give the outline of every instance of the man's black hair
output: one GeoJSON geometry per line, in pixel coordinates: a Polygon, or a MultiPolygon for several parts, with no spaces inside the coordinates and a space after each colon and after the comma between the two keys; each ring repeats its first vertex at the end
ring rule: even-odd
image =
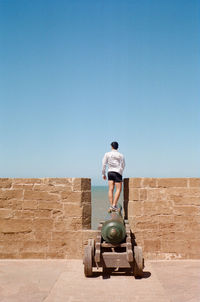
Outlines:
{"type": "Polygon", "coordinates": [[[119,145],[118,142],[112,142],[111,145],[113,148],[117,150],[119,145]]]}

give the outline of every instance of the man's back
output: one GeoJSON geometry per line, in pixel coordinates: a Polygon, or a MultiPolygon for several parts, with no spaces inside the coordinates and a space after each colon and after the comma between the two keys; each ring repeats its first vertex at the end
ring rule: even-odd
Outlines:
{"type": "Polygon", "coordinates": [[[122,175],[125,166],[125,162],[123,154],[114,149],[109,152],[105,153],[102,163],[103,165],[103,169],[102,173],[104,176],[105,172],[106,164],[108,165],[108,172],[113,171],[118,173],[122,175]]]}

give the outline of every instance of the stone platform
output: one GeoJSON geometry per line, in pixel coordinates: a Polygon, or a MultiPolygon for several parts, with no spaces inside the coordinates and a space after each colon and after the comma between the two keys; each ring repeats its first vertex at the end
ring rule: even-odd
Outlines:
{"type": "Polygon", "coordinates": [[[0,301],[3,302],[88,302],[130,302],[134,301],[151,302],[200,302],[200,260],[160,261],[150,261],[145,263],[144,278],[140,279],[136,279],[128,272],[112,272],[111,275],[107,274],[103,276],[101,271],[95,273],[93,278],[84,278],[83,265],[81,260],[0,260],[0,301]]]}

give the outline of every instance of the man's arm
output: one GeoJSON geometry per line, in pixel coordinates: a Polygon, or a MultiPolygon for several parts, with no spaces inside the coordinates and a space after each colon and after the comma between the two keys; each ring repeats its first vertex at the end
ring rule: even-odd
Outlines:
{"type": "Polygon", "coordinates": [[[124,156],[122,156],[122,159],[121,166],[124,171],[125,165],[125,160],[124,156]]]}
{"type": "Polygon", "coordinates": [[[105,177],[106,175],[106,170],[107,158],[107,154],[105,154],[102,161],[102,176],[105,177]]]}

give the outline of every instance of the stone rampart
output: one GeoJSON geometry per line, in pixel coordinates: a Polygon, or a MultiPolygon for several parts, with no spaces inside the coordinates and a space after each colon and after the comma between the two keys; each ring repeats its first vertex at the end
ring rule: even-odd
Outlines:
{"type": "Polygon", "coordinates": [[[27,178],[0,178],[0,258],[81,258],[84,244],[87,242],[88,237],[92,238],[97,233],[90,230],[91,224],[91,180],[87,178],[35,178],[31,179],[27,178]]]}
{"type": "Polygon", "coordinates": [[[125,211],[130,223],[132,231],[135,236],[137,244],[143,247],[145,259],[200,259],[200,178],[128,178],[124,180],[124,189],[125,211]]]}
{"type": "MultiPolygon", "coordinates": [[[[0,258],[13,258],[17,259],[30,258],[82,258],[83,250],[88,238],[96,238],[97,231],[91,230],[91,180],[87,178],[0,178],[0,258]]],[[[143,246],[144,259],[200,259],[200,178],[126,178],[124,182],[124,204],[126,216],[129,220],[137,244],[143,246]]]]}

